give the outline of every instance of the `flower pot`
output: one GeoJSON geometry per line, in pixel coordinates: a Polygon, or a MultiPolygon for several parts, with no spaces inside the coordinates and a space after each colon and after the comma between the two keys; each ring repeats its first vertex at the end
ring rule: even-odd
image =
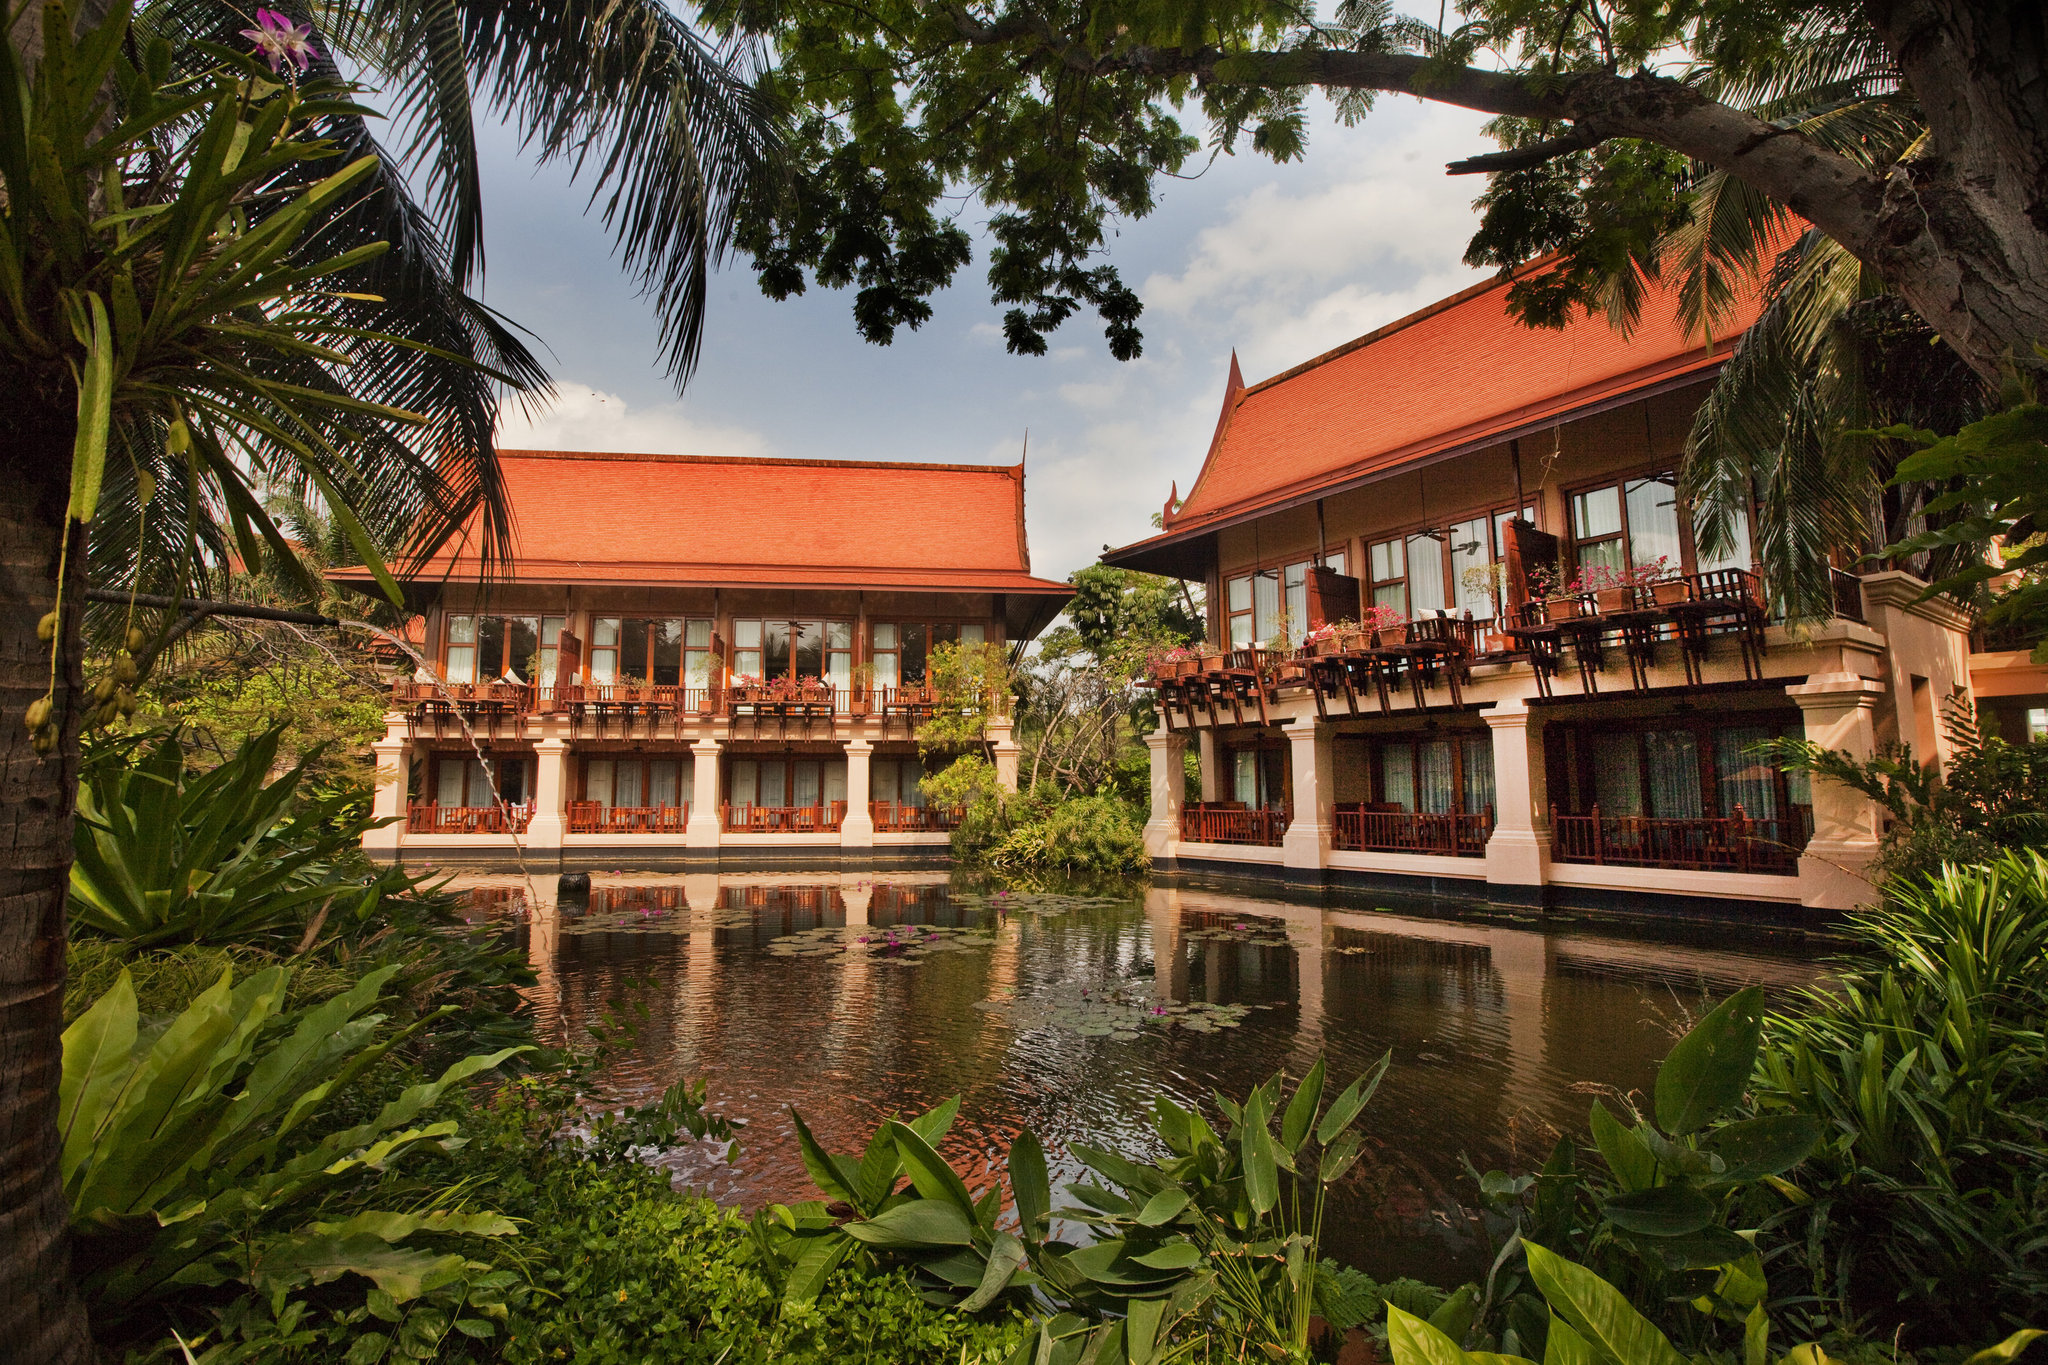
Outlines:
{"type": "Polygon", "coordinates": [[[1313,653],[1315,657],[1330,657],[1340,652],[1342,646],[1338,637],[1332,636],[1313,642],[1313,653]]]}
{"type": "Polygon", "coordinates": [[[1381,647],[1394,647],[1407,644],[1408,628],[1405,624],[1398,626],[1385,626],[1377,628],[1374,634],[1377,645],[1381,647]]]}
{"type": "Polygon", "coordinates": [[[1577,598],[1567,596],[1548,598],[1541,604],[1545,621],[1549,623],[1557,623],[1570,620],[1580,615],[1580,604],[1577,598]]]}
{"type": "Polygon", "coordinates": [[[1668,606],[1689,601],[1692,597],[1692,586],[1690,582],[1681,578],[1659,580],[1650,585],[1654,602],[1660,606],[1668,606]]]}
{"type": "Polygon", "coordinates": [[[1596,589],[1595,598],[1598,612],[1602,615],[1625,613],[1634,609],[1634,590],[1628,586],[1596,589]]]}

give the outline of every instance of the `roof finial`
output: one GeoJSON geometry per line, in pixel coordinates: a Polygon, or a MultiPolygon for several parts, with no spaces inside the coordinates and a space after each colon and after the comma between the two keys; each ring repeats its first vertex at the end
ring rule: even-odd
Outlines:
{"type": "Polygon", "coordinates": [[[1171,483],[1169,496],[1162,510],[1161,525],[1163,529],[1171,523],[1174,517],[1180,500],[1177,490],[1177,478],[1171,483]]]}

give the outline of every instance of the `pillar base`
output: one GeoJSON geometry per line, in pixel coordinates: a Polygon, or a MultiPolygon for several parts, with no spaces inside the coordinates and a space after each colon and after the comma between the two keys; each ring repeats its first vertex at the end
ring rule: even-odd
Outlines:
{"type": "Polygon", "coordinates": [[[1879,852],[1875,841],[1826,841],[1815,839],[1811,840],[1797,863],[1801,905],[1816,909],[1849,910],[1873,904],[1879,899],[1879,892],[1871,877],[1871,868],[1879,852]]]}
{"type": "Polygon", "coordinates": [[[1551,838],[1547,830],[1497,828],[1487,842],[1484,857],[1488,883],[1494,885],[1540,887],[1548,881],[1551,861],[1551,838]]]}

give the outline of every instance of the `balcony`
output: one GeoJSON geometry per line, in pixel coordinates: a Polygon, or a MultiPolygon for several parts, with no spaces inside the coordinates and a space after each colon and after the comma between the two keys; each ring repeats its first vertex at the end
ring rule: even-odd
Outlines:
{"type": "Polygon", "coordinates": [[[530,805],[468,807],[444,806],[427,803],[410,805],[407,810],[406,829],[407,834],[456,834],[460,835],[526,833],[535,809],[530,805]]]}
{"type": "Polygon", "coordinates": [[[1284,810],[1250,808],[1239,802],[1203,802],[1184,805],[1181,812],[1181,840],[1188,842],[1278,847],[1291,818],[1284,810]]]}
{"type": "Polygon", "coordinates": [[[392,706],[406,714],[409,733],[416,735],[425,730],[437,738],[459,733],[491,739],[524,737],[526,720],[535,707],[535,689],[528,685],[504,683],[448,683],[408,681],[393,683],[392,706]]]}
{"type": "Polygon", "coordinates": [[[910,833],[949,832],[959,826],[964,811],[958,807],[931,807],[884,801],[870,802],[870,813],[876,833],[910,833]]]}
{"type": "Polygon", "coordinates": [[[1596,805],[1588,815],[1563,815],[1552,809],[1552,856],[1558,862],[1796,876],[1799,857],[1810,835],[1809,816],[1796,807],[1789,818],[1759,819],[1748,817],[1738,805],[1732,818],[1658,818],[1603,814],[1596,805]]]}
{"type": "Polygon", "coordinates": [[[1482,857],[1492,826],[1492,810],[1479,813],[1448,812],[1444,813],[1408,812],[1396,806],[1380,803],[1339,804],[1334,811],[1333,848],[1352,851],[1375,851],[1437,856],[1482,857]]]}
{"type": "Polygon", "coordinates": [[[813,834],[838,832],[848,806],[843,800],[823,805],[791,806],[724,805],[721,809],[721,829],[727,833],[754,834],[813,834]]]}
{"type": "Polygon", "coordinates": [[[658,834],[683,835],[686,831],[690,808],[688,804],[645,807],[611,806],[592,801],[568,802],[566,814],[567,832],[574,834],[658,834]]]}

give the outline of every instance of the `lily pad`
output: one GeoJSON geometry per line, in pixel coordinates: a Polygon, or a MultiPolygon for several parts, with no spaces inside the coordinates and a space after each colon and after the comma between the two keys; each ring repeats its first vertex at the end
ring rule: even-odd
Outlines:
{"type": "Polygon", "coordinates": [[[1147,1031],[1208,1033],[1240,1025],[1252,1006],[1195,1001],[1183,1003],[1157,1000],[1151,993],[1151,981],[1142,979],[1114,987],[1074,987],[976,1002],[976,1008],[999,1015],[1020,1030],[1047,1027],[1060,1028],[1085,1037],[1108,1037],[1119,1040],[1134,1040],[1147,1031]]]}

